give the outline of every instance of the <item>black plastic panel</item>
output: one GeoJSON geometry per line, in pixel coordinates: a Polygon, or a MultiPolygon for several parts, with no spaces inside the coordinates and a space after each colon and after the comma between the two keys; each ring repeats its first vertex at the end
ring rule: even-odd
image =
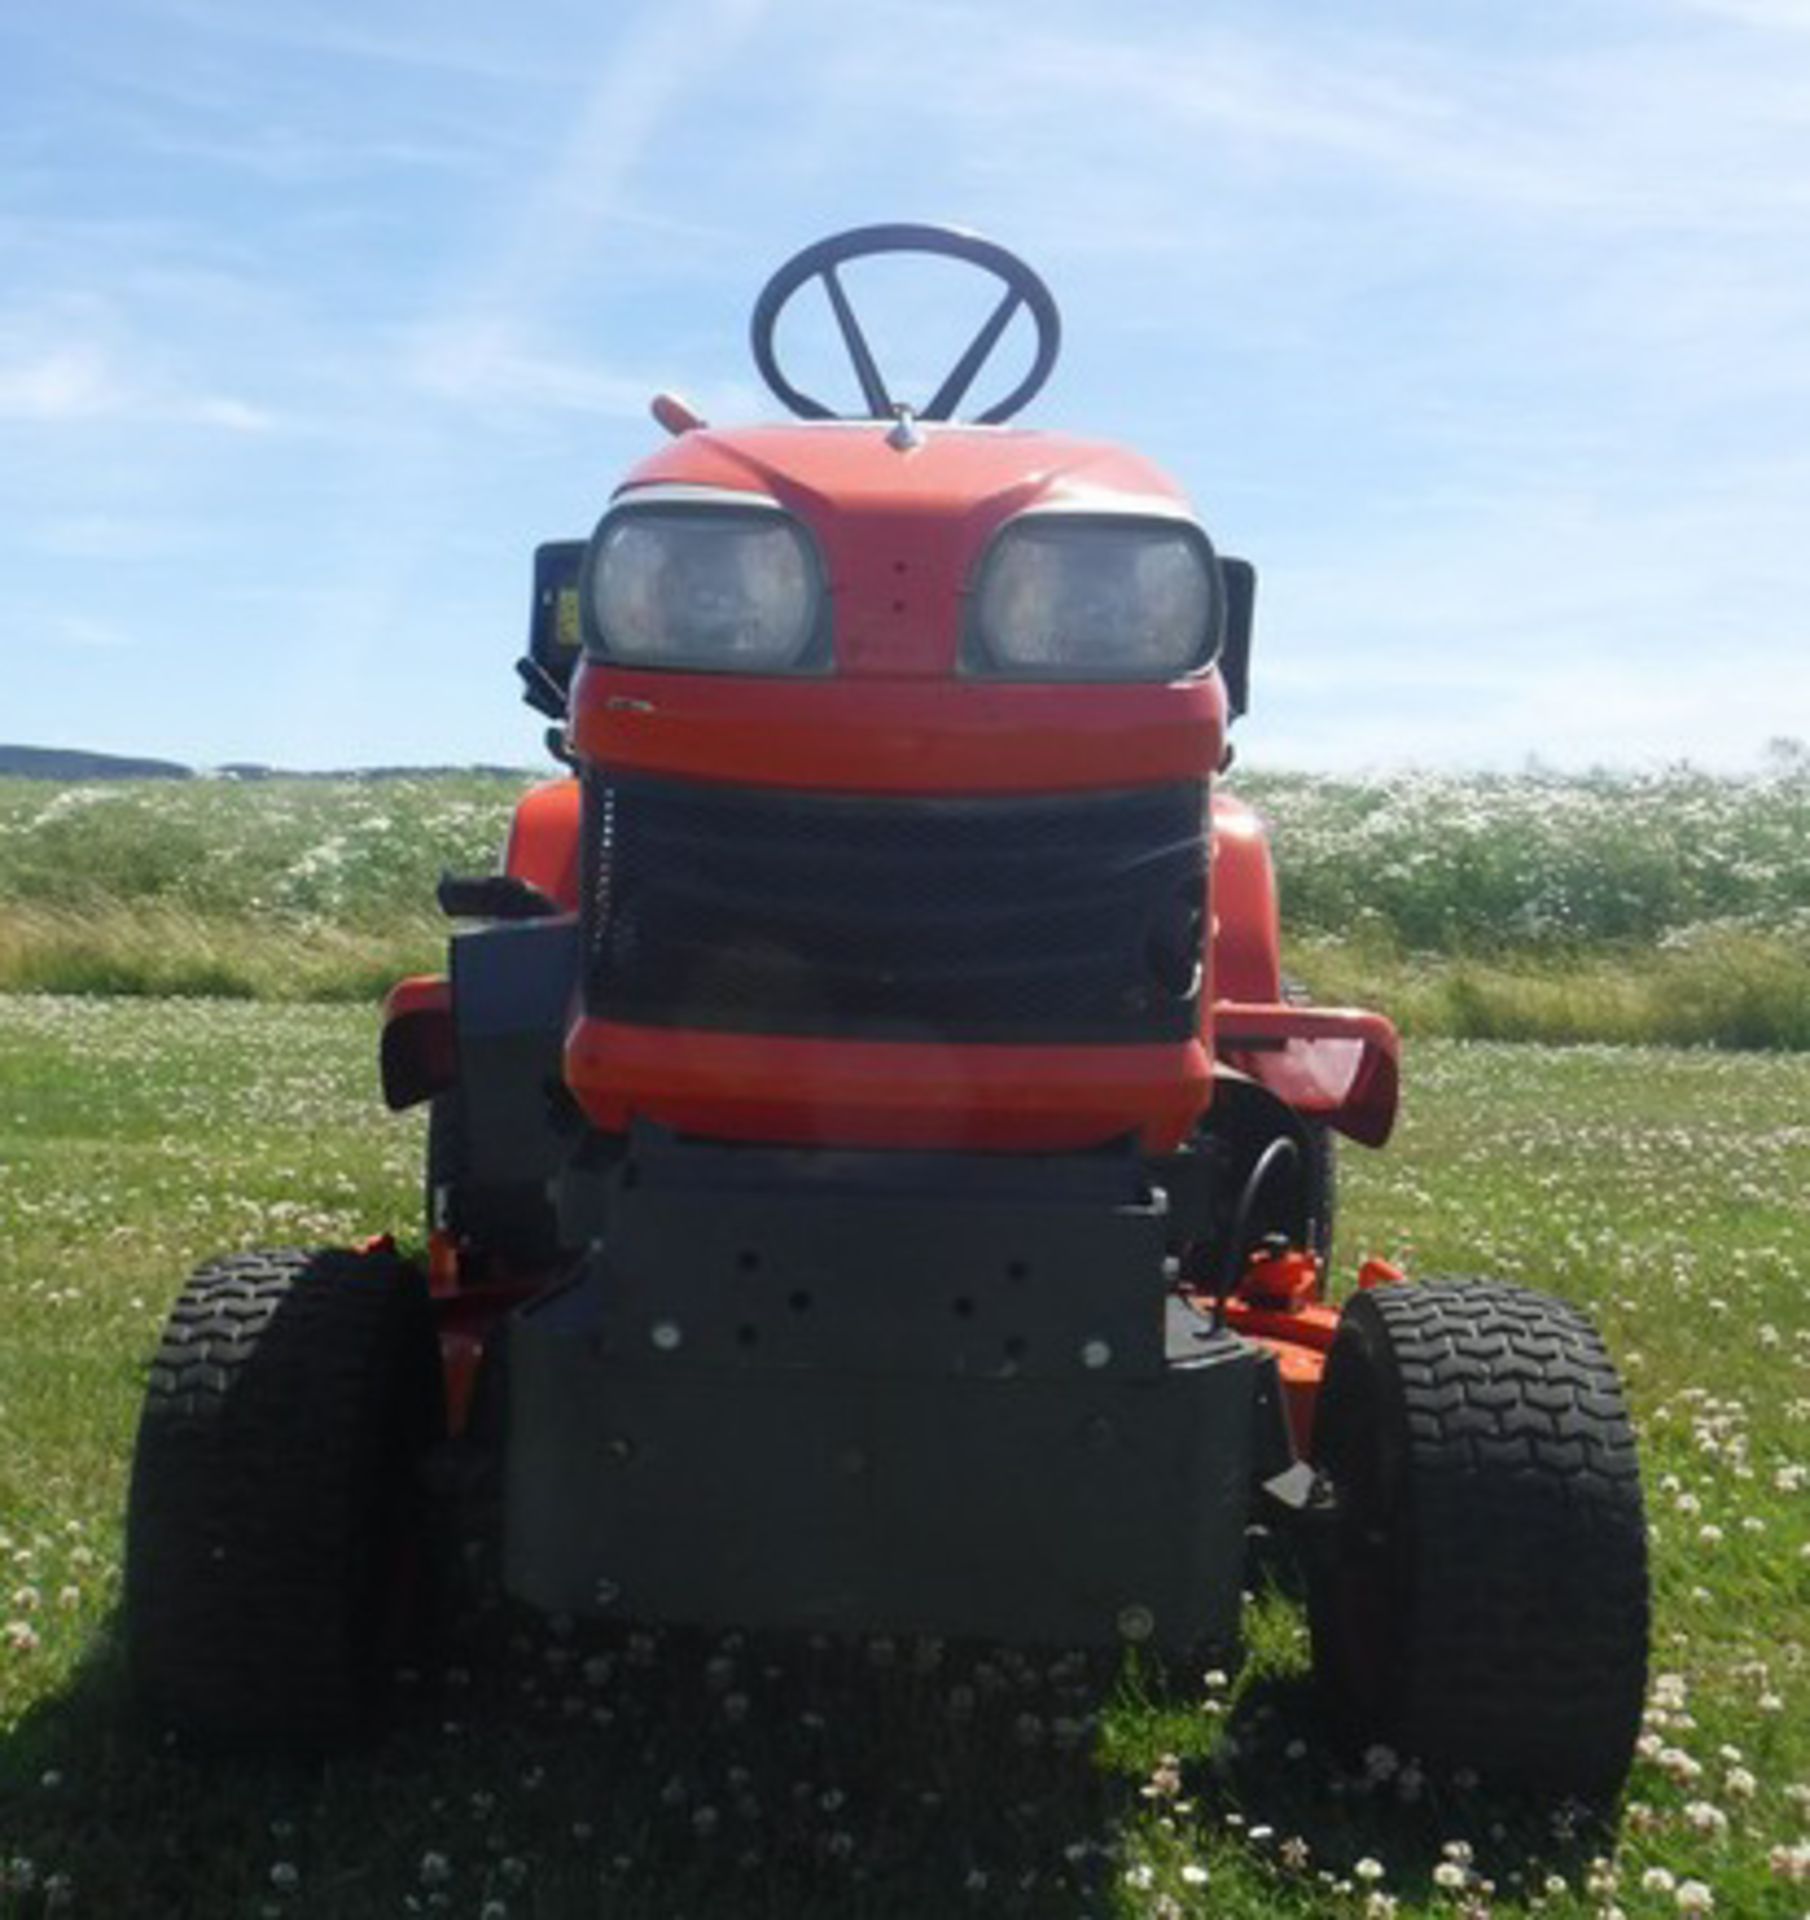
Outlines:
{"type": "Polygon", "coordinates": [[[455,933],[449,948],[456,1019],[465,1173],[474,1183],[492,1186],[523,1183],[543,1188],[564,1154],[564,1143],[553,1123],[562,1088],[562,1043],[572,1000],[578,955],[577,924],[570,917],[502,923],[455,933]]]}
{"type": "Polygon", "coordinates": [[[863,799],[768,793],[593,776],[586,786],[586,996],[590,1012],[633,1023],[813,1035],[1038,1043],[1174,1041],[1196,1033],[1206,865],[1203,788],[1191,783],[1114,793],[967,800],[863,799]]]}
{"type": "Polygon", "coordinates": [[[1175,1652],[1229,1639],[1235,1625],[1267,1360],[1238,1337],[1199,1321],[1173,1326],[1162,1265],[1164,1214],[1110,1157],[1015,1162],[997,1188],[918,1159],[919,1187],[854,1170],[842,1183],[787,1176],[770,1156],[715,1150],[679,1147],[630,1159],[608,1176],[607,1225],[577,1280],[514,1316],[506,1332],[505,1577],[512,1592],[544,1608],[652,1621],[976,1635],[1053,1645],[1109,1644],[1129,1626],[1175,1652]]]}

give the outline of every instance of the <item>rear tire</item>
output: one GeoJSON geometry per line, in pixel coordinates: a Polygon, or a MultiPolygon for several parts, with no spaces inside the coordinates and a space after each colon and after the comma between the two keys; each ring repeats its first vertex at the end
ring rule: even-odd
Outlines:
{"type": "Polygon", "coordinates": [[[228,1257],[198,1268],[178,1299],[153,1362],[140,1424],[128,1508],[124,1614],[128,1661],[139,1700],[156,1723],[216,1744],[325,1748],[361,1730],[406,1635],[423,1576],[421,1457],[443,1431],[442,1383],[432,1317],[422,1277],[388,1251],[283,1250],[228,1257]]]}
{"type": "Polygon", "coordinates": [[[1591,1323],[1572,1306],[1506,1284],[1448,1281],[1378,1288],[1348,1301],[1330,1353],[1316,1416],[1314,1458],[1333,1495],[1332,1544],[1309,1580],[1315,1672],[1339,1730],[1357,1746],[1378,1740],[1441,1770],[1470,1766],[1491,1783],[1603,1797],[1620,1789],[1639,1729],[1647,1665],[1648,1595],[1645,1534],[1634,1436],[1616,1374],[1591,1323]]]}

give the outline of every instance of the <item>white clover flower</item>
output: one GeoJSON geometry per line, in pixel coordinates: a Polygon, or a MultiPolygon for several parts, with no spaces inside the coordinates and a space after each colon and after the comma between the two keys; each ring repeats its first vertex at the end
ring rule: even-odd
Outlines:
{"type": "Polygon", "coordinates": [[[1707,1884],[1694,1880],[1686,1880],[1677,1887],[1675,1897],[1680,1913],[1693,1915],[1710,1913],[1714,1908],[1714,1894],[1707,1884]]]}
{"type": "Polygon", "coordinates": [[[1770,1870],[1775,1877],[1793,1885],[1810,1882],[1810,1842],[1800,1842],[1792,1845],[1774,1845],[1769,1852],[1768,1859],[1770,1870]]]}
{"type": "Polygon", "coordinates": [[[1178,1757],[1172,1754],[1163,1754],[1160,1758],[1144,1790],[1147,1797],[1174,1798],[1179,1794],[1182,1783],[1178,1757]]]}

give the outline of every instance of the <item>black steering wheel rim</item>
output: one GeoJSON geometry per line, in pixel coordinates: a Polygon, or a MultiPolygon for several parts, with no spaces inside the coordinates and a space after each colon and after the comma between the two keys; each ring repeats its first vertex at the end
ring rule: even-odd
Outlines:
{"type": "Polygon", "coordinates": [[[930,224],[888,223],[851,229],[816,242],[786,261],[767,282],[756,302],[751,319],[751,346],[756,365],[771,391],[790,411],[806,419],[892,418],[898,409],[880,374],[835,272],[847,260],[888,253],[921,252],[955,258],[983,268],[1005,283],[1006,293],[927,405],[913,416],[925,420],[949,420],[1020,306],[1028,310],[1038,332],[1032,368],[1004,398],[974,417],[980,424],[998,424],[1016,413],[1045,385],[1060,350],[1060,316],[1053,296],[1038,274],[1009,250],[968,231],[930,224]],[[811,279],[822,279],[870,413],[845,416],[795,387],[781,372],[773,346],[778,316],[796,292],[811,279]]]}

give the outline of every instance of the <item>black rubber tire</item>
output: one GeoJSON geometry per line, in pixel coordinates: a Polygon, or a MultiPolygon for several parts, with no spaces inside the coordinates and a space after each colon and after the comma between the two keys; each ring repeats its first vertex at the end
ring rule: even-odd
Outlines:
{"type": "Polygon", "coordinates": [[[217,1745],[326,1749],[364,1730],[424,1597],[422,1455],[443,1433],[443,1389],[432,1315],[422,1277],[392,1253],[287,1249],[221,1258],[196,1270],[176,1302],[149,1374],[128,1503],[124,1612],[127,1658],[137,1697],[154,1724],[217,1745]]]}
{"type": "Polygon", "coordinates": [[[1503,1283],[1445,1280],[1378,1288],[1348,1301],[1330,1353],[1316,1416],[1314,1458],[1335,1500],[1330,1539],[1309,1569],[1315,1672],[1338,1731],[1354,1746],[1380,1741],[1443,1772],[1470,1766],[1490,1784],[1603,1798],[1621,1787],[1639,1730],[1646,1677],[1649,1606],[1645,1531],[1635,1441],[1620,1384],[1598,1334],[1574,1306],[1503,1283]]]}

